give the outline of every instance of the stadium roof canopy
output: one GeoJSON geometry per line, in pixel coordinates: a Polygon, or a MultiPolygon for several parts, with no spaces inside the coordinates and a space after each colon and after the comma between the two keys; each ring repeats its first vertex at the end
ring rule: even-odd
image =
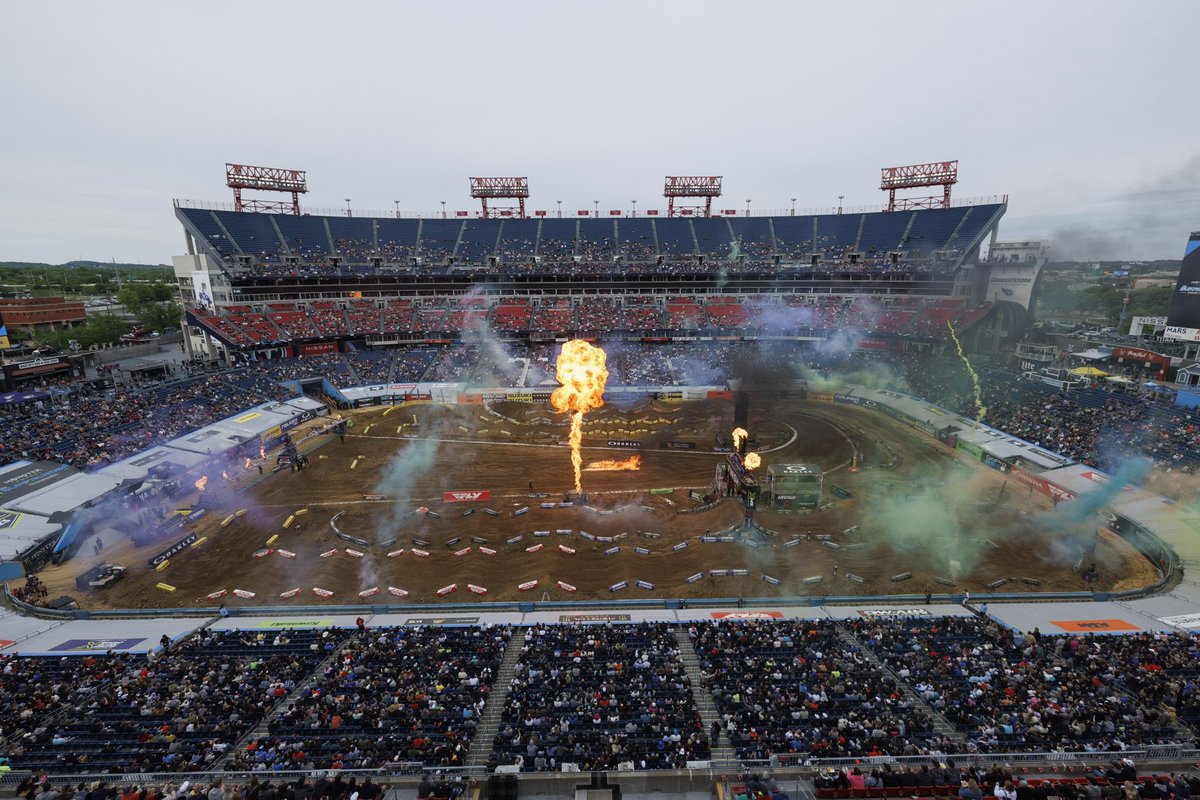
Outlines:
{"type": "Polygon", "coordinates": [[[0,506],[10,506],[16,499],[39,491],[77,473],[76,469],[68,465],[45,461],[28,461],[22,460],[0,467],[0,506]]]}
{"type": "Polygon", "coordinates": [[[94,503],[120,487],[124,481],[115,476],[96,473],[78,473],[38,491],[16,499],[8,505],[13,510],[49,517],[55,514],[69,511],[94,503]]]}
{"type": "Polygon", "coordinates": [[[122,480],[145,480],[153,469],[168,476],[173,476],[190,468],[206,462],[209,458],[198,453],[169,447],[160,446],[140,453],[97,470],[98,474],[115,477],[122,480]]]}
{"type": "Polygon", "coordinates": [[[0,508],[0,561],[13,561],[22,553],[47,537],[61,532],[61,524],[52,523],[44,517],[8,509],[0,508]]]}

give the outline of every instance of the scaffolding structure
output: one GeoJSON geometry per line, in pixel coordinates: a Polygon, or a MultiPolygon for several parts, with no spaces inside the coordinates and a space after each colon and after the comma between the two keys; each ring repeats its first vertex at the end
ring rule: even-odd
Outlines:
{"type": "Polygon", "coordinates": [[[299,194],[308,192],[305,171],[282,168],[276,168],[226,163],[226,172],[227,186],[234,191],[235,210],[239,212],[245,211],[271,213],[289,213],[300,216],[299,194]],[[290,193],[292,202],[254,199],[243,199],[242,190],[290,193]]]}

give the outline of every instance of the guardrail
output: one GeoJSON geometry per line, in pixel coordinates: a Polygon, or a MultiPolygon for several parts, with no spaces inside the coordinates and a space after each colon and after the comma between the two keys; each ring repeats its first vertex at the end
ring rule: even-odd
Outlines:
{"type": "MultiPolygon", "coordinates": [[[[486,767],[459,767],[413,762],[398,762],[374,769],[327,769],[276,771],[217,770],[206,772],[54,773],[46,776],[52,783],[61,785],[100,780],[113,784],[150,786],[182,783],[207,784],[219,779],[227,783],[269,778],[273,781],[313,780],[336,775],[344,779],[369,777],[383,784],[415,783],[422,774],[437,771],[452,779],[456,777],[469,781],[484,779],[490,774],[486,767]]],[[[1132,759],[1140,767],[1186,766],[1195,763],[1200,757],[1193,741],[1120,751],[1088,752],[1037,752],[955,753],[936,756],[940,760],[951,757],[960,766],[985,767],[1003,765],[1040,768],[1049,771],[1106,766],[1114,756],[1132,759]]],[[[785,772],[800,776],[813,775],[819,770],[879,766],[914,766],[928,764],[934,755],[814,758],[803,755],[781,754],[765,760],[738,760],[736,764],[717,765],[688,769],[609,771],[611,781],[697,780],[709,781],[726,777],[718,773],[739,770],[776,773],[785,772]]],[[[577,782],[585,774],[578,772],[520,772],[519,779],[524,782],[549,784],[563,779],[577,782]]],[[[13,788],[32,774],[28,771],[15,771],[0,776],[0,789],[13,788]]]]}

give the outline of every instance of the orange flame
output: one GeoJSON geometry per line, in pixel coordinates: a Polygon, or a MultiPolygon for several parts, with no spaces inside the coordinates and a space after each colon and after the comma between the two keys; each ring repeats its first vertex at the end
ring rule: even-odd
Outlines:
{"type": "Polygon", "coordinates": [[[229,474],[226,470],[222,470],[221,474],[223,479],[226,480],[230,480],[230,476],[229,474]]]}
{"type": "Polygon", "coordinates": [[[748,437],[748,433],[745,429],[738,427],[733,430],[731,434],[733,449],[736,451],[740,450],[742,442],[748,437]]]}
{"type": "Polygon", "coordinates": [[[582,458],[580,450],[582,442],[582,420],[585,413],[603,405],[603,392],[607,381],[606,354],[603,349],[593,346],[584,340],[572,340],[565,342],[556,362],[556,377],[561,385],[550,397],[551,406],[558,412],[571,412],[571,425],[568,439],[573,467],[576,492],[581,492],[581,476],[582,458]]]}
{"type": "Polygon", "coordinates": [[[248,470],[252,467],[252,463],[251,459],[247,457],[244,462],[244,468],[248,470]]]}
{"type": "Polygon", "coordinates": [[[585,467],[583,471],[635,471],[640,470],[641,464],[641,455],[635,455],[627,459],[623,460],[609,459],[592,462],[585,467]]]}
{"type": "Polygon", "coordinates": [[[261,460],[265,460],[265,448],[264,448],[260,446],[260,458],[261,460]]]}
{"type": "Polygon", "coordinates": [[[754,470],[760,467],[762,462],[761,457],[758,453],[751,452],[746,454],[743,461],[744,466],[749,470],[754,470]]]}
{"type": "Polygon", "coordinates": [[[194,483],[195,488],[200,491],[204,491],[207,485],[208,481],[208,476],[204,475],[197,479],[194,483]]]}

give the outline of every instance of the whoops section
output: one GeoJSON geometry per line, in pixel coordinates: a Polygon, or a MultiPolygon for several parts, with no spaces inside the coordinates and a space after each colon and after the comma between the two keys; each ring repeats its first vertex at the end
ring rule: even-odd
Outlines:
{"type": "MultiPolygon", "coordinates": [[[[199,595],[219,594],[235,605],[268,605],[282,601],[292,604],[376,605],[499,600],[533,597],[565,598],[623,593],[629,596],[657,595],[658,587],[686,585],[686,578],[698,570],[682,561],[698,550],[699,537],[663,538],[661,533],[635,530],[605,534],[588,532],[581,522],[597,531],[612,530],[609,524],[619,513],[646,512],[661,502],[650,494],[607,511],[520,498],[517,503],[528,512],[518,516],[501,501],[491,500],[464,515],[465,504],[420,506],[391,503],[385,496],[363,494],[364,503],[322,507],[318,502],[299,508],[275,508],[271,519],[251,511],[222,530],[220,538],[227,545],[254,535],[256,547],[243,551],[247,571],[204,584],[199,595]],[[504,509],[494,514],[481,513],[490,509],[504,509]],[[235,587],[254,596],[234,593],[235,587]]],[[[735,575],[739,562],[721,563],[726,575],[735,575]]],[[[759,578],[737,571],[739,577],[759,578]]]]}

